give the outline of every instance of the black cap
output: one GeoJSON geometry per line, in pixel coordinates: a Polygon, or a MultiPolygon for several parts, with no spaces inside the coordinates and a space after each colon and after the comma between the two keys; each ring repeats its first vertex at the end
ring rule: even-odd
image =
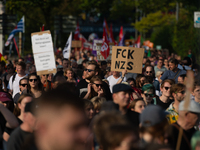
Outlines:
{"type": "Polygon", "coordinates": [[[122,91],[129,91],[133,92],[134,91],[131,86],[123,83],[119,83],[121,84],[115,84],[113,87],[113,93],[116,93],[122,91]]]}

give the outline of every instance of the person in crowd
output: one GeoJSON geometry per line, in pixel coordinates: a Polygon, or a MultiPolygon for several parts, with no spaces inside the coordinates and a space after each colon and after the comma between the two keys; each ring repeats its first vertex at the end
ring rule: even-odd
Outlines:
{"type": "Polygon", "coordinates": [[[53,77],[53,79],[52,84],[53,82],[52,87],[54,89],[59,85],[66,82],[66,80],[64,76],[62,74],[58,73],[53,77]]]}
{"type": "Polygon", "coordinates": [[[26,64],[26,68],[25,73],[28,74],[29,74],[32,66],[31,62],[27,62],[26,64]]]}
{"type": "Polygon", "coordinates": [[[100,97],[96,96],[92,98],[91,101],[93,104],[94,108],[94,112],[95,114],[99,114],[101,107],[101,106],[105,101],[106,103],[106,99],[104,97],[100,97]]]}
{"type": "Polygon", "coordinates": [[[7,75],[2,78],[3,82],[4,91],[7,91],[7,85],[8,87],[10,77],[14,74],[15,71],[13,65],[12,64],[8,64],[7,67],[7,75]]]}
{"type": "Polygon", "coordinates": [[[161,106],[165,111],[173,101],[173,100],[169,98],[171,97],[170,88],[174,85],[174,81],[169,79],[164,80],[161,84],[160,90],[162,93],[163,94],[159,97],[156,97],[155,103],[153,104],[161,106]]]}
{"type": "Polygon", "coordinates": [[[18,60],[18,62],[24,62],[24,58],[20,57],[18,60]]]}
{"type": "Polygon", "coordinates": [[[183,65],[184,66],[182,66],[184,70],[191,70],[191,67],[192,63],[191,58],[187,57],[184,57],[183,62],[182,60],[183,65]]]}
{"type": "Polygon", "coordinates": [[[20,92],[19,86],[19,83],[20,79],[24,78],[26,75],[25,73],[26,65],[24,62],[20,62],[18,63],[17,64],[16,69],[17,73],[10,77],[9,82],[9,83],[8,87],[7,87],[12,95],[13,99],[15,95],[16,94],[20,92]]]}
{"type": "MultiPolygon", "coordinates": [[[[90,80],[93,76],[98,75],[100,75],[100,70],[98,65],[96,61],[89,61],[86,69],[85,70],[85,79],[80,80],[78,84],[77,85],[78,93],[81,98],[84,98],[88,91],[88,86],[91,86],[87,84],[91,83],[90,82],[90,80]]],[[[105,96],[107,100],[112,100],[112,97],[108,84],[104,82],[102,82],[103,86],[102,86],[105,91],[104,96],[105,96]]]]}
{"type": "Polygon", "coordinates": [[[168,59],[164,59],[164,67],[168,70],[169,70],[169,66],[168,59]]]}
{"type": "Polygon", "coordinates": [[[155,87],[151,84],[147,84],[143,86],[142,89],[142,94],[141,95],[145,103],[145,105],[155,104],[153,103],[155,103],[153,97],[154,99],[155,93],[155,87]]]}
{"type": "Polygon", "coordinates": [[[57,68],[57,72],[63,71],[63,66],[61,65],[57,65],[56,70],[57,68]]]}
{"type": "Polygon", "coordinates": [[[74,72],[72,68],[67,68],[64,72],[64,76],[67,77],[67,82],[71,82],[76,83],[76,80],[74,78],[74,72]]]}
{"type": "Polygon", "coordinates": [[[170,58],[169,61],[169,68],[170,70],[165,71],[161,78],[160,79],[160,83],[166,79],[171,79],[175,80],[176,84],[178,81],[178,77],[182,74],[186,74],[186,71],[184,70],[178,69],[178,61],[176,59],[172,58],[170,58]]]}
{"type": "Polygon", "coordinates": [[[62,60],[63,71],[64,70],[70,67],[70,61],[68,59],[64,58],[62,60]]]}
{"type": "Polygon", "coordinates": [[[125,115],[130,123],[135,126],[138,127],[139,123],[139,113],[135,112],[132,111],[128,109],[128,107],[130,100],[130,96],[133,90],[130,86],[122,83],[118,84],[117,84],[113,86],[113,101],[114,103],[119,105],[119,109],[122,114],[125,115]]]}
{"type": "Polygon", "coordinates": [[[140,125],[141,123],[140,130],[140,134],[142,139],[144,143],[145,144],[149,143],[153,143],[162,145],[166,144],[167,134],[169,131],[169,126],[168,122],[166,118],[167,113],[159,106],[153,105],[148,105],[141,114],[140,117],[140,125]]]}
{"type": "Polygon", "coordinates": [[[155,88],[156,94],[157,96],[161,96],[160,93],[160,84],[159,80],[163,73],[162,71],[157,71],[156,73],[156,77],[153,83],[153,84],[155,88]]]}
{"type": "Polygon", "coordinates": [[[178,118],[179,114],[178,115],[179,110],[179,106],[180,102],[184,100],[185,96],[185,85],[180,83],[176,84],[173,85],[173,87],[172,85],[170,90],[172,97],[173,95],[174,101],[175,102],[172,102],[169,106],[166,111],[170,113],[169,114],[167,117],[169,121],[171,124],[176,122],[178,118]]]}
{"type": "Polygon", "coordinates": [[[36,106],[34,103],[35,102],[31,102],[27,103],[24,109],[23,123],[17,128],[16,128],[10,136],[7,146],[7,150],[20,150],[22,149],[24,144],[25,144],[25,140],[31,135],[32,135],[35,128],[36,122],[36,117],[34,111],[34,110],[36,106]]]}
{"type": "Polygon", "coordinates": [[[36,69],[35,65],[32,65],[31,70],[30,68],[30,73],[36,73],[36,69]]]}
{"type": "Polygon", "coordinates": [[[155,76],[154,77],[155,72],[154,74],[154,70],[153,66],[149,65],[147,66],[146,66],[144,74],[146,76],[150,76],[154,78],[155,76]]]}
{"type": "Polygon", "coordinates": [[[34,74],[29,74],[28,77],[28,82],[27,91],[23,93],[28,93],[32,94],[34,98],[37,98],[41,96],[43,91],[43,86],[40,80],[39,76],[37,76],[37,75],[33,73],[34,74]]]}
{"type": "Polygon", "coordinates": [[[134,78],[129,78],[125,81],[129,83],[128,84],[132,87],[136,87],[136,82],[134,78]]]}
{"type": "Polygon", "coordinates": [[[196,131],[193,135],[191,139],[191,144],[192,150],[199,150],[200,148],[200,131],[196,131]]]}
{"type": "Polygon", "coordinates": [[[136,112],[141,113],[142,113],[142,112],[145,108],[146,105],[144,100],[141,98],[137,99],[136,98],[133,102],[132,100],[129,106],[129,109],[136,112]]]}
{"type": "Polygon", "coordinates": [[[186,74],[183,74],[179,76],[178,79],[178,83],[184,84],[184,82],[186,78],[186,74]]]}
{"type": "Polygon", "coordinates": [[[198,103],[200,103],[200,82],[198,81],[197,80],[194,84],[192,94],[194,96],[194,100],[198,103]]]}
{"type": "Polygon", "coordinates": [[[20,92],[15,95],[13,99],[15,104],[17,103],[19,98],[22,94],[24,90],[27,90],[28,82],[28,78],[24,77],[25,78],[20,79],[19,84],[20,92]]]}
{"type": "Polygon", "coordinates": [[[89,125],[95,114],[94,110],[94,106],[92,102],[89,100],[85,99],[84,102],[85,113],[88,120],[88,125],[89,125]]]}
{"type": "Polygon", "coordinates": [[[192,136],[196,131],[194,127],[195,126],[199,124],[200,110],[200,104],[199,104],[193,100],[190,100],[189,103],[186,99],[179,104],[179,116],[177,122],[171,125],[173,136],[170,143],[174,149],[178,147],[181,150],[190,150],[191,148],[190,139],[191,141],[192,136]]]}
{"type": "Polygon", "coordinates": [[[42,84],[45,91],[49,90],[53,88],[53,82],[52,84],[53,80],[53,73],[52,75],[50,74],[45,74],[40,76],[40,80],[42,84]]]}
{"type": "Polygon", "coordinates": [[[104,79],[106,74],[107,62],[105,61],[101,61],[101,78],[104,79]]]}
{"type": "Polygon", "coordinates": [[[159,59],[157,63],[157,66],[154,66],[155,73],[156,75],[157,71],[160,71],[165,72],[167,70],[163,65],[163,59],[159,59]]]}
{"type": "MultiPolygon", "coordinates": [[[[47,149],[45,150],[57,149],[61,150],[62,149],[68,149],[79,150],[84,149],[85,145],[85,141],[89,134],[89,130],[86,123],[87,123],[84,106],[84,101],[79,98],[78,96],[67,90],[68,89],[67,83],[62,86],[60,85],[55,89],[48,91],[41,96],[38,101],[37,105],[40,106],[36,109],[37,119],[37,129],[34,135],[34,139],[35,143],[33,143],[37,149],[42,150],[47,149]]],[[[29,145],[29,149],[30,147],[33,145],[29,145]]]]}
{"type": "Polygon", "coordinates": [[[144,80],[146,79],[144,75],[142,74],[138,74],[136,78],[136,88],[137,88],[141,89],[143,85],[144,80]]]}
{"type": "Polygon", "coordinates": [[[100,97],[104,97],[105,90],[104,92],[102,80],[100,76],[93,76],[91,79],[89,84],[88,85],[88,89],[87,93],[84,97],[84,99],[91,99],[96,96],[100,97]]]}
{"type": "Polygon", "coordinates": [[[106,79],[109,81],[110,89],[111,93],[113,93],[112,89],[115,84],[120,83],[124,81],[125,83],[126,79],[125,75],[127,71],[125,69],[124,71],[123,69],[122,74],[120,77],[120,72],[116,71],[113,71],[113,74],[106,79]]]}
{"type": "Polygon", "coordinates": [[[6,68],[5,69],[6,65],[5,61],[0,61],[0,77],[2,78],[6,76],[7,75],[6,68]]]}

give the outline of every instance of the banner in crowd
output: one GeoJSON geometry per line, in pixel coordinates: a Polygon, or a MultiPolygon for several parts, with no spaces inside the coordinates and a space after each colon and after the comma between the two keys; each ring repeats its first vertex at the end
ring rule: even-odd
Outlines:
{"type": "Polygon", "coordinates": [[[63,50],[63,57],[69,59],[70,57],[71,50],[72,40],[72,33],[70,33],[70,35],[65,46],[63,50]]]}
{"type": "Polygon", "coordinates": [[[114,46],[114,43],[109,43],[109,49],[110,47],[109,55],[106,59],[102,56],[101,51],[102,44],[98,43],[96,45],[96,51],[97,55],[95,56],[97,56],[97,60],[102,61],[107,60],[105,61],[111,60],[112,54],[112,46],[114,46]]]}
{"type": "Polygon", "coordinates": [[[80,40],[73,40],[72,43],[71,47],[76,48],[81,48],[82,44],[80,40]]]}
{"type": "Polygon", "coordinates": [[[142,63],[144,55],[144,48],[125,47],[119,46],[113,46],[112,49],[111,70],[112,71],[120,71],[120,72],[125,69],[128,71],[126,72],[135,73],[142,73],[142,63]]]}
{"type": "Polygon", "coordinates": [[[97,44],[102,44],[103,42],[103,40],[101,39],[97,40],[99,39],[94,39],[93,42],[93,47],[92,54],[95,56],[97,56],[97,44]]]}
{"type": "Polygon", "coordinates": [[[42,31],[44,32],[40,32],[32,33],[31,35],[31,39],[33,52],[34,58],[37,74],[38,75],[40,75],[52,73],[56,73],[56,69],[54,53],[53,46],[52,37],[50,31],[42,31]]]}

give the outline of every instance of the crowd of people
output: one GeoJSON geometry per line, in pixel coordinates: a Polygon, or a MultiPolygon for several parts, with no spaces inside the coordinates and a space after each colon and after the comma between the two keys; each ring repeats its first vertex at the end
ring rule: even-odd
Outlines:
{"type": "Polygon", "coordinates": [[[20,58],[12,61],[5,55],[6,62],[1,60],[0,65],[0,130],[1,136],[0,149],[5,150],[56,150],[152,150],[196,150],[200,149],[200,110],[200,82],[199,78],[200,66],[196,63],[194,55],[189,51],[188,55],[183,59],[179,56],[173,53],[170,55],[161,50],[153,50],[148,58],[146,52],[143,59],[142,74],[134,73],[130,73],[123,69],[121,72],[111,71],[111,61],[98,61],[94,55],[89,51],[85,50],[76,51],[72,50],[70,59],[63,58],[61,51],[56,52],[55,56],[57,72],[54,74],[46,74],[38,76],[34,62],[33,56],[30,54],[24,58],[20,58]],[[187,71],[190,70],[194,72],[194,83],[191,94],[189,95],[190,99],[186,101],[186,95],[187,71]]]}

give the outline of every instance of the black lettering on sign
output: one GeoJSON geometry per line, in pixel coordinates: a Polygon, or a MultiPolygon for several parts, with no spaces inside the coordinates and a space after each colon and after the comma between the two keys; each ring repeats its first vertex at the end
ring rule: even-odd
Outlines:
{"type": "Polygon", "coordinates": [[[119,69],[120,65],[120,61],[116,61],[115,64],[115,69],[119,69]]]}
{"type": "Polygon", "coordinates": [[[124,53],[126,50],[125,48],[122,52],[122,57],[125,58],[126,58],[126,54],[125,56],[124,53]]]}
{"type": "Polygon", "coordinates": [[[121,61],[122,65],[120,69],[126,69],[124,67],[125,61],[121,61]]]}
{"type": "Polygon", "coordinates": [[[121,49],[117,49],[116,58],[118,58],[118,55],[121,53],[118,51],[121,51],[121,49]]]}
{"type": "Polygon", "coordinates": [[[133,62],[128,62],[127,65],[128,65],[127,70],[132,70],[134,68],[132,66],[134,65],[133,62]]]}
{"type": "Polygon", "coordinates": [[[131,56],[131,59],[134,59],[132,55],[134,51],[135,50],[130,51],[132,50],[128,50],[128,60],[131,56]]]}

